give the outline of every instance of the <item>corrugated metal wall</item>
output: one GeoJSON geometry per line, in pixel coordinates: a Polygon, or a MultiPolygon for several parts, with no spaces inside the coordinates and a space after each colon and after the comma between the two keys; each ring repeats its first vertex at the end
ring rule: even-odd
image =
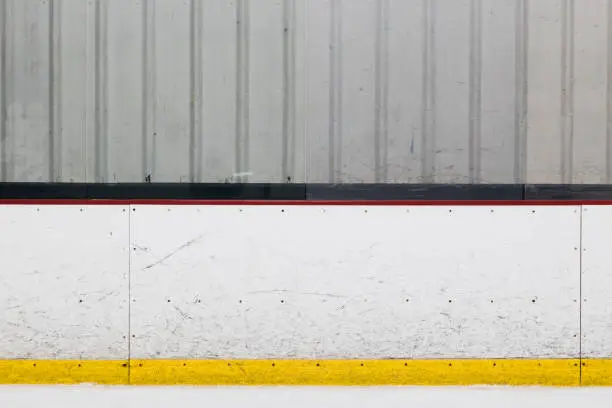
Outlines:
{"type": "Polygon", "coordinates": [[[54,0],[0,0],[0,181],[143,181],[150,175],[152,181],[190,181],[423,182],[543,182],[584,183],[612,182],[612,77],[611,0],[54,0]]]}

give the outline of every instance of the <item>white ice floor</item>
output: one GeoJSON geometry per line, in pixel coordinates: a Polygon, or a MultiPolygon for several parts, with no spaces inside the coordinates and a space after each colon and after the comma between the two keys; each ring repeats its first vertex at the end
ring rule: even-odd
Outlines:
{"type": "Polygon", "coordinates": [[[317,408],[324,407],[345,408],[386,407],[443,408],[479,407],[494,408],[510,407],[515,408],[587,408],[612,407],[612,388],[506,388],[502,387],[440,388],[400,387],[366,388],[287,388],[283,387],[257,388],[146,388],[81,386],[60,387],[0,386],[0,408],[38,407],[51,408],[152,408],[156,407],[173,408],[263,407],[268,408],[317,408]]]}

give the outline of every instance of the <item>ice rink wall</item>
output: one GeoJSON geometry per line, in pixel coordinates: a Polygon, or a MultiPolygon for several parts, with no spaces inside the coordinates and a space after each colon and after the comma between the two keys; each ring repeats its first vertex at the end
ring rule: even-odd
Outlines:
{"type": "Polygon", "coordinates": [[[0,383],[223,384],[499,384],[612,385],[612,252],[608,248],[612,232],[612,187],[582,183],[612,183],[612,0],[516,0],[0,0],[0,383]],[[402,200],[401,186],[415,185],[411,199],[470,199],[471,203],[358,202],[349,200],[402,200]],[[217,199],[248,200],[243,202],[147,202],[142,199],[193,200],[206,190],[217,199]],[[4,202],[6,198],[48,199],[43,190],[64,202],[4,202]],[[565,183],[560,186],[530,188],[522,183],[565,183]],[[107,183],[122,183],[119,197],[107,183]],[[523,200],[570,199],[578,201],[527,202],[523,200]],[[252,198],[292,202],[257,203],[252,198]]]}
{"type": "Polygon", "coordinates": [[[52,205],[10,203],[0,208],[0,383],[219,384],[333,384],[346,385],[403,384],[489,384],[598,385],[612,384],[612,293],[612,205],[523,203],[439,204],[313,203],[156,204],[101,201],[52,205]]]}

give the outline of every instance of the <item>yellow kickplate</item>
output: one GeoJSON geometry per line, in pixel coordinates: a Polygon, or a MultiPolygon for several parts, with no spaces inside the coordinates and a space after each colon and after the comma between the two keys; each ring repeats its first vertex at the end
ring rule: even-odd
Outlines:
{"type": "Polygon", "coordinates": [[[584,386],[612,386],[612,359],[584,359],[582,362],[582,380],[581,384],[584,386]]]}
{"type": "MultiPolygon", "coordinates": [[[[314,385],[333,386],[417,385],[428,386],[455,385],[513,385],[580,386],[580,363],[579,359],[540,360],[494,360],[276,360],[160,360],[96,361],[0,360],[0,384],[68,384],[91,383],[114,385],[314,385]]],[[[612,384],[611,376],[612,364],[589,360],[582,369],[586,371],[589,385],[612,384]]]]}
{"type": "Polygon", "coordinates": [[[44,360],[0,360],[0,384],[74,384],[91,383],[111,385],[127,385],[129,381],[129,365],[127,361],[66,361],[44,360]]]}
{"type": "Polygon", "coordinates": [[[245,360],[239,361],[205,360],[201,361],[185,360],[131,360],[130,383],[136,385],[332,385],[340,386],[413,385],[435,386],[444,385],[532,385],[559,386],[578,386],[580,381],[580,369],[579,360],[363,360],[335,360],[331,361],[295,360],[245,360]]]}

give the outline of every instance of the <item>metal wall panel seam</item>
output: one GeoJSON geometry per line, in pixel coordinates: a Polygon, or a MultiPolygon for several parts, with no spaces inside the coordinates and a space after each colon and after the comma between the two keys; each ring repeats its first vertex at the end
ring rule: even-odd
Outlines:
{"type": "Polygon", "coordinates": [[[48,179],[55,182],[62,181],[62,21],[61,14],[62,0],[49,0],[49,111],[49,135],[50,139],[49,146],[49,172],[48,179]]]}
{"type": "Polygon", "coordinates": [[[142,4],[142,39],[143,43],[142,50],[142,118],[143,170],[143,181],[155,181],[156,177],[155,170],[156,144],[157,133],[156,124],[157,105],[156,102],[157,97],[156,84],[157,79],[156,58],[156,39],[155,18],[156,14],[155,9],[156,5],[155,1],[145,0],[142,4]]]}
{"type": "Polygon", "coordinates": [[[529,88],[528,79],[529,49],[529,0],[517,0],[515,12],[515,73],[515,86],[514,97],[515,101],[514,122],[514,181],[517,183],[522,183],[527,181],[527,147],[528,125],[528,92],[529,88]]]}
{"type": "Polygon", "coordinates": [[[376,33],[375,84],[375,122],[374,147],[375,169],[375,178],[377,183],[387,182],[388,178],[388,122],[389,80],[389,15],[390,9],[389,0],[377,0],[377,7],[376,33]]]}
{"type": "Polygon", "coordinates": [[[98,182],[108,182],[108,149],[109,136],[108,133],[108,48],[108,6],[109,2],[106,0],[96,0],[95,17],[95,131],[95,180],[98,182]]]}
{"type": "Polygon", "coordinates": [[[6,126],[6,118],[7,120],[6,109],[7,79],[6,67],[7,39],[7,20],[6,16],[7,10],[7,1],[0,1],[0,179],[3,183],[7,181],[6,170],[7,163],[6,156],[6,141],[8,137],[6,126]]]}
{"type": "Polygon", "coordinates": [[[561,133],[561,177],[562,183],[571,183],[573,178],[573,155],[574,133],[574,58],[575,38],[574,27],[575,19],[574,0],[563,0],[561,14],[561,33],[562,37],[561,46],[561,133]]]}
{"type": "MultiPolygon", "coordinates": [[[[97,134],[96,129],[96,109],[97,105],[96,98],[96,67],[97,63],[96,56],[96,14],[97,6],[95,1],[91,1],[85,4],[84,55],[85,61],[83,61],[85,69],[84,87],[81,96],[85,105],[83,111],[84,118],[83,119],[81,145],[82,152],[79,158],[82,161],[84,169],[84,179],[79,177],[76,181],[89,183],[98,182],[96,175],[97,158],[96,145],[97,134]]],[[[66,178],[73,177],[71,175],[66,178]]]]}
{"type": "Polygon", "coordinates": [[[608,5],[607,12],[607,90],[606,131],[606,183],[612,183],[612,1],[608,0],[607,7],[608,5]]]}
{"type": "Polygon", "coordinates": [[[282,181],[290,182],[295,179],[295,163],[296,113],[296,9],[295,0],[284,0],[283,5],[283,81],[282,144],[282,160],[281,167],[282,181]]]}
{"type": "Polygon", "coordinates": [[[435,51],[436,39],[436,20],[437,0],[423,0],[423,42],[422,46],[423,76],[423,85],[421,107],[421,114],[422,150],[421,154],[422,166],[421,182],[426,183],[431,183],[435,181],[435,157],[436,135],[436,59],[435,51]]]}
{"type": "Polygon", "coordinates": [[[2,86],[0,90],[0,180],[7,182],[14,181],[13,169],[14,167],[14,138],[12,137],[13,125],[9,115],[10,109],[10,105],[14,97],[14,85],[12,79],[14,68],[14,46],[13,42],[14,16],[13,3],[8,0],[0,1],[2,24],[0,28],[0,34],[2,37],[0,44],[0,67],[2,78],[0,79],[2,86]]]}
{"type": "Polygon", "coordinates": [[[249,39],[250,33],[249,23],[250,17],[249,8],[250,4],[250,0],[237,0],[236,5],[236,33],[237,37],[236,52],[236,124],[235,146],[236,150],[236,175],[235,180],[239,182],[247,182],[249,169],[250,110],[250,43],[249,39]]]}
{"type": "Polygon", "coordinates": [[[303,178],[302,182],[308,183],[311,179],[311,175],[313,156],[311,141],[309,135],[309,122],[308,118],[310,115],[311,109],[308,102],[309,96],[309,69],[307,61],[309,29],[308,2],[300,2],[300,12],[303,16],[303,29],[300,40],[304,46],[304,50],[302,56],[303,81],[302,86],[302,98],[299,105],[303,107],[302,114],[302,124],[300,128],[302,138],[303,178]]]}
{"type": "Polygon", "coordinates": [[[481,142],[482,120],[482,0],[471,0],[470,35],[470,62],[469,69],[470,73],[469,94],[469,179],[471,183],[479,183],[482,181],[481,164],[481,142]]]}
{"type": "Polygon", "coordinates": [[[330,0],[330,48],[329,110],[329,183],[341,183],[343,174],[342,167],[342,142],[343,136],[342,131],[343,111],[343,54],[342,50],[343,0],[330,0]]]}
{"type": "Polygon", "coordinates": [[[200,182],[202,179],[203,154],[202,156],[203,130],[204,66],[203,55],[203,5],[201,0],[191,0],[190,27],[190,79],[191,83],[190,112],[190,156],[189,160],[190,166],[190,178],[192,182],[200,182]]]}

